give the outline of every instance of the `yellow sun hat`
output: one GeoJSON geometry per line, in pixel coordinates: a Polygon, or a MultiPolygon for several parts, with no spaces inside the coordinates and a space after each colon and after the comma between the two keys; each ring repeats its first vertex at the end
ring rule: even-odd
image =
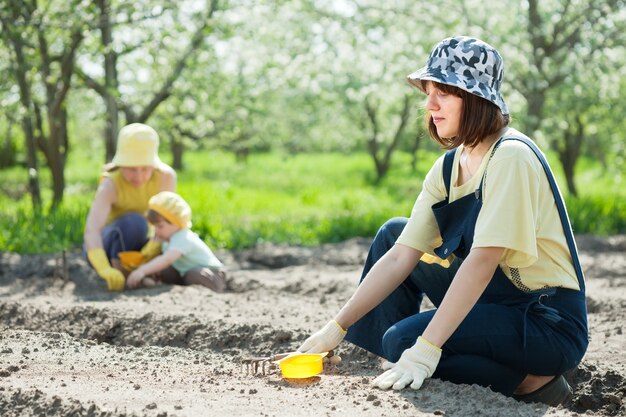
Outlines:
{"type": "Polygon", "coordinates": [[[149,203],[149,209],[153,210],[161,215],[171,223],[181,228],[191,228],[191,216],[192,214],[191,209],[187,202],[179,195],[173,192],[167,191],[163,191],[150,198],[149,203]]]}
{"type": "Polygon", "coordinates": [[[150,126],[140,123],[133,123],[123,127],[120,131],[118,136],[116,153],[112,161],[115,166],[124,167],[129,167],[150,166],[155,167],[160,164],[160,160],[158,156],[159,137],[156,131],[150,126]]]}

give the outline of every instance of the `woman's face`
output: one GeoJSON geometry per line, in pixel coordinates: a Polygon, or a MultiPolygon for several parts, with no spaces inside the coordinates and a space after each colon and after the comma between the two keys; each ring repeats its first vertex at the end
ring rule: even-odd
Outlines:
{"type": "Polygon", "coordinates": [[[151,166],[140,166],[138,167],[122,167],[120,168],[123,178],[134,187],[139,187],[143,185],[148,182],[152,175],[154,168],[151,166]]]}
{"type": "Polygon", "coordinates": [[[453,94],[446,93],[439,89],[431,82],[427,82],[425,86],[427,97],[426,108],[429,112],[433,122],[437,130],[437,134],[442,138],[451,138],[457,136],[459,130],[463,105],[463,99],[453,94]]]}

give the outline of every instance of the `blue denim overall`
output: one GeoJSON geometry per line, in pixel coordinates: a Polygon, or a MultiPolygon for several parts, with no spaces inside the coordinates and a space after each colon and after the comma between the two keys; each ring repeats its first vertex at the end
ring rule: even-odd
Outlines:
{"type": "MultiPolygon", "coordinates": [[[[478,384],[510,396],[527,374],[542,375],[558,375],[573,368],[580,362],[588,345],[584,279],[578,258],[572,232],[560,193],[547,162],[534,143],[524,137],[506,137],[493,147],[492,155],[503,140],[520,140],[530,147],[542,163],[553,193],[581,290],[577,291],[563,288],[546,288],[538,291],[524,292],[515,287],[499,267],[479,300],[442,348],[442,357],[433,377],[457,383],[478,384]]],[[[453,252],[456,257],[449,268],[419,262],[407,279],[388,297],[349,329],[345,339],[393,362],[397,361],[404,350],[412,346],[428,325],[436,310],[419,313],[419,306],[424,292],[435,306],[439,306],[456,272],[472,246],[475,223],[482,205],[482,187],[485,176],[475,192],[451,203],[447,199],[432,206],[444,242],[434,253],[445,259],[453,252]]],[[[372,244],[363,272],[362,279],[378,259],[391,248],[407,222],[406,218],[395,218],[387,222],[379,231],[372,244]]],[[[449,151],[444,158],[443,177],[449,194],[454,151],[449,151]]]]}
{"type": "Polygon", "coordinates": [[[139,251],[147,243],[148,225],[147,219],[140,213],[129,212],[120,216],[106,226],[102,231],[103,246],[109,260],[119,258],[118,253],[122,251],[139,251]]]}
{"type": "MultiPolygon", "coordinates": [[[[103,243],[103,248],[109,260],[119,259],[118,253],[124,251],[139,251],[147,243],[148,223],[145,217],[139,213],[130,212],[120,216],[103,228],[101,235],[103,243]]],[[[86,259],[86,252],[83,244],[83,253],[86,259]]]]}

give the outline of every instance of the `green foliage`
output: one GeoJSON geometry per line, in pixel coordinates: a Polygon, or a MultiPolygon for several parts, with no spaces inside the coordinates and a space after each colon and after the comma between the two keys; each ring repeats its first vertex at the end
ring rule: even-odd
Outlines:
{"type": "Polygon", "coordinates": [[[318,154],[304,154],[293,156],[282,154],[263,154],[250,157],[247,164],[236,164],[232,156],[221,153],[213,153],[209,159],[204,155],[190,155],[190,166],[197,167],[204,166],[199,173],[194,170],[179,175],[179,193],[189,201],[194,211],[193,228],[212,245],[233,248],[245,247],[264,241],[309,245],[339,241],[355,236],[372,236],[382,222],[393,215],[408,215],[414,195],[399,202],[391,181],[376,189],[367,178],[371,171],[370,162],[366,155],[318,154]]]}
{"type": "MultiPolygon", "coordinates": [[[[413,203],[421,187],[421,181],[439,152],[420,153],[416,173],[410,169],[410,154],[398,153],[392,170],[382,183],[374,187],[370,158],[364,153],[352,154],[308,154],[290,155],[278,153],[251,155],[246,164],[238,163],[233,155],[220,152],[197,152],[187,157],[187,170],[179,174],[178,192],[189,202],[193,211],[193,229],[213,248],[244,248],[265,241],[290,244],[311,245],[340,241],[356,236],[373,236],[380,225],[390,217],[409,215],[413,203]]],[[[16,200],[3,193],[0,197],[0,250],[24,253],[56,252],[81,246],[84,223],[97,181],[98,171],[91,168],[98,165],[93,156],[76,154],[68,166],[68,183],[66,199],[56,212],[33,213],[27,196],[16,200]]],[[[611,178],[600,177],[598,164],[585,159],[584,170],[577,178],[583,195],[578,198],[565,198],[574,232],[602,235],[626,233],[626,199],[623,194],[608,196],[592,190],[617,189],[611,178]]],[[[556,168],[558,183],[563,184],[562,173],[556,168]]],[[[15,173],[5,177],[16,184],[15,173]]],[[[42,175],[44,185],[49,180],[42,175]]]]}
{"type": "Polygon", "coordinates": [[[575,233],[585,233],[597,235],[607,235],[626,232],[626,200],[624,195],[600,195],[583,196],[578,198],[566,198],[566,203],[571,222],[575,233]]]}
{"type": "MultiPolygon", "coordinates": [[[[85,218],[87,213],[87,207],[83,204],[63,204],[52,212],[34,213],[28,200],[22,199],[7,210],[3,210],[0,214],[0,250],[24,253],[45,253],[60,252],[61,250],[81,245],[85,218]]],[[[10,204],[2,198],[0,202],[5,208],[10,204]]]]}
{"type": "MultiPolygon", "coordinates": [[[[424,173],[411,173],[404,168],[393,171],[389,182],[376,187],[370,182],[371,162],[365,154],[350,155],[334,154],[304,154],[293,156],[278,153],[252,155],[246,164],[238,163],[232,154],[199,152],[188,156],[187,170],[179,174],[178,192],[189,202],[193,211],[193,230],[200,234],[211,247],[242,248],[264,241],[308,245],[340,241],[355,236],[372,236],[383,221],[392,216],[408,215],[424,173]]],[[[56,212],[39,214],[32,212],[27,198],[16,200],[4,195],[0,196],[0,205],[8,208],[0,213],[0,250],[28,253],[52,252],[82,245],[82,231],[96,183],[97,173],[91,167],[99,165],[89,155],[75,155],[68,167],[68,184],[66,199],[56,212]],[[83,177],[85,173],[91,173],[87,179],[83,177]]],[[[433,162],[431,158],[424,162],[424,168],[433,162]]],[[[46,176],[42,176],[43,185],[47,182],[46,176]]]]}

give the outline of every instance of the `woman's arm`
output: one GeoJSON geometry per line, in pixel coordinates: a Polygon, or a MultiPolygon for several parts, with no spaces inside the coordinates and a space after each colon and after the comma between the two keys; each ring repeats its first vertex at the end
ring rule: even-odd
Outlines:
{"type": "Polygon", "coordinates": [[[426,328],[422,336],[435,346],[440,347],[445,343],[473,307],[491,280],[504,250],[500,247],[481,247],[472,249],[458,270],[441,304],[438,308],[433,318],[426,328]]]}
{"type": "Polygon", "coordinates": [[[415,267],[423,253],[417,250],[401,244],[396,244],[381,258],[374,265],[352,296],[336,316],[335,321],[344,329],[348,328],[380,303],[404,281],[415,267]]]}
{"type": "Polygon", "coordinates": [[[84,233],[84,238],[85,246],[87,251],[94,249],[103,247],[101,232],[105,225],[113,204],[116,200],[116,193],[114,184],[110,179],[105,178],[98,187],[87,217],[84,233]]]}

